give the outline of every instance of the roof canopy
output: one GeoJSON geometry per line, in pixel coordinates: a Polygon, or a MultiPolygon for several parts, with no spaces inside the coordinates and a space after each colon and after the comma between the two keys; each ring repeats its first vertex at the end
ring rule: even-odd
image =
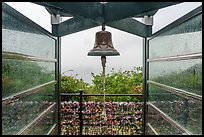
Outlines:
{"type": "Polygon", "coordinates": [[[133,34],[143,37],[151,36],[152,32],[152,25],[146,25],[132,18],[140,18],[146,16],[153,16],[159,9],[167,7],[173,5],[180,3],[178,2],[110,2],[106,3],[94,2],[33,2],[35,3],[44,6],[50,14],[55,15],[59,15],[62,17],[74,17],[61,23],[52,25],[52,31],[53,35],[60,37],[73,33],[91,28],[104,24],[108,26],[133,34]]]}

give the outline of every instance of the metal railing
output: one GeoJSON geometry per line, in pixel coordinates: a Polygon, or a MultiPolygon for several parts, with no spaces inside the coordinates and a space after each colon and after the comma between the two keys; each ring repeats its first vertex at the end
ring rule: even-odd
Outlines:
{"type": "MultiPolygon", "coordinates": [[[[63,130],[64,128],[63,134],[67,135],[90,135],[90,134],[94,135],[101,134],[101,135],[108,134],[120,135],[129,134],[129,135],[142,134],[142,105],[143,105],[142,101],[140,102],[133,102],[131,103],[135,106],[134,107],[128,106],[128,103],[122,102],[117,102],[117,103],[112,102],[115,106],[118,103],[118,104],[122,110],[121,112],[118,106],[118,108],[114,108],[114,111],[110,110],[113,109],[107,106],[111,102],[106,102],[105,104],[107,109],[107,114],[108,120],[104,121],[102,116],[100,114],[101,111],[103,106],[103,102],[93,102],[89,104],[88,102],[83,102],[83,97],[95,96],[102,97],[105,95],[101,94],[84,94],[82,90],[81,89],[80,93],[61,93],[61,97],[79,97],[78,100],[80,101],[69,102],[69,103],[64,100],[66,106],[61,106],[62,112],[62,125],[61,125],[63,130]],[[133,111],[128,111],[128,108],[132,110],[133,111]],[[121,105],[121,103],[124,103],[124,106],[121,105]],[[93,108],[97,110],[94,111],[93,108]],[[74,132],[72,131],[78,131],[76,132],[72,133],[74,132]],[[92,108],[90,107],[92,104],[92,108]],[[87,111],[88,113],[85,112],[87,111]]],[[[106,94],[106,96],[119,97],[123,96],[142,97],[142,94],[106,94]]]]}

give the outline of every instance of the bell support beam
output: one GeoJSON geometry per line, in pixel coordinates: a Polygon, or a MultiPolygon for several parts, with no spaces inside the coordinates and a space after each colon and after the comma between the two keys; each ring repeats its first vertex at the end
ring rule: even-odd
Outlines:
{"type": "Polygon", "coordinates": [[[140,18],[141,17],[145,14],[143,13],[153,14],[156,10],[180,3],[182,2],[109,2],[105,4],[102,4],[98,2],[33,2],[35,3],[46,7],[55,9],[56,11],[60,13],[60,12],[64,15],[80,16],[86,18],[88,18],[92,20],[101,22],[101,24],[104,20],[106,23],[109,22],[115,21],[131,17],[137,17],[137,14],[140,18]],[[101,21],[101,18],[105,19],[101,21]],[[104,6],[104,10],[103,12],[103,8],[104,6]]]}
{"type": "Polygon", "coordinates": [[[135,35],[137,35],[143,37],[148,37],[152,35],[152,27],[151,25],[147,25],[140,22],[136,20],[131,18],[126,18],[128,19],[118,20],[120,21],[110,22],[105,25],[121,30],[135,35]]]}
{"type": "Polygon", "coordinates": [[[154,11],[143,12],[145,13],[138,14],[132,17],[139,18],[143,18],[145,16],[154,16],[158,10],[152,10],[154,11]]]}
{"type": "MultiPolygon", "coordinates": [[[[67,15],[65,14],[66,12],[68,16],[69,14],[73,16],[79,16],[90,19],[95,21],[99,20],[100,22],[100,17],[101,19],[103,14],[102,12],[103,8],[103,4],[102,4],[98,2],[33,2],[35,3],[44,6],[48,8],[52,8],[56,10],[55,11],[63,13],[63,15],[67,15]]],[[[53,9],[52,11],[54,11],[53,9]]]]}
{"type": "Polygon", "coordinates": [[[80,31],[98,26],[105,22],[109,26],[137,35],[142,37],[146,37],[151,36],[152,32],[152,26],[146,25],[135,20],[130,17],[142,17],[144,14],[149,15],[155,14],[159,9],[180,3],[182,2],[109,2],[105,4],[102,4],[98,2],[33,2],[40,5],[45,6],[48,12],[55,14],[63,14],[64,16],[68,16],[72,15],[74,18],[68,20],[60,24],[52,25],[52,31],[55,36],[62,36],[66,35],[80,31]]]}
{"type": "Polygon", "coordinates": [[[52,32],[54,36],[60,37],[70,34],[74,33],[88,29],[99,26],[101,24],[98,24],[95,22],[89,19],[86,19],[82,17],[77,16],[77,17],[72,18],[65,21],[59,24],[52,24],[52,32]]]}
{"type": "Polygon", "coordinates": [[[105,4],[105,14],[106,12],[105,20],[106,22],[110,22],[120,20],[126,18],[132,17],[138,15],[136,14],[141,14],[145,12],[157,10],[173,5],[180,3],[182,2],[107,2],[109,3],[105,4]]]}
{"type": "MultiPolygon", "coordinates": [[[[63,17],[72,17],[72,15],[68,13],[61,10],[59,10],[52,8],[45,7],[46,9],[50,14],[55,14],[53,15],[58,14],[60,14],[62,18],[63,17]]],[[[142,18],[146,15],[147,16],[153,16],[155,14],[157,14],[155,13],[159,10],[152,10],[154,11],[143,12],[145,13],[138,14],[132,17],[141,18],[142,18]]]]}
{"type": "Polygon", "coordinates": [[[58,14],[62,17],[72,17],[72,15],[68,13],[64,12],[63,11],[51,8],[45,7],[48,12],[52,15],[54,15],[58,14]]]}

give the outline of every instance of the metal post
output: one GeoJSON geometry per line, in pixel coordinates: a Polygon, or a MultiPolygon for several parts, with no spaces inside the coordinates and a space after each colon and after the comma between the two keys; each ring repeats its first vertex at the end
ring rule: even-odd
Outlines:
{"type": "MultiPolygon", "coordinates": [[[[147,83],[148,77],[148,71],[149,71],[147,59],[149,58],[149,51],[147,38],[145,38],[147,37],[143,38],[143,100],[142,113],[143,111],[142,116],[142,135],[145,135],[146,131],[147,116],[148,110],[147,111],[147,106],[146,102],[148,101],[148,87],[147,83]]],[[[152,27],[153,23],[153,17],[151,16],[144,16],[143,21],[144,24],[147,25],[151,25],[152,27]]]]}
{"type": "Polygon", "coordinates": [[[57,120],[58,126],[58,135],[62,134],[61,133],[61,97],[60,93],[61,85],[61,39],[59,36],[57,39],[58,44],[56,45],[58,45],[56,50],[57,52],[57,58],[56,73],[57,77],[56,81],[57,79],[56,90],[57,88],[56,93],[57,91],[56,95],[57,93],[56,99],[57,97],[57,105],[58,103],[57,107],[58,115],[57,113],[58,117],[58,122],[57,120]]]}
{"type": "Polygon", "coordinates": [[[62,40],[58,37],[56,42],[55,51],[55,57],[57,60],[57,62],[55,64],[55,82],[56,80],[55,89],[55,95],[56,107],[56,111],[55,120],[57,124],[56,134],[60,135],[61,133],[61,102],[60,87],[60,79],[61,79],[60,75],[61,71],[60,73],[61,68],[60,63],[61,65],[61,49],[60,51],[61,45],[60,40],[62,40]]]}
{"type": "MultiPolygon", "coordinates": [[[[55,78],[56,82],[55,89],[55,95],[56,95],[55,97],[57,105],[56,106],[57,114],[56,112],[56,117],[55,117],[57,125],[57,129],[56,130],[58,135],[62,134],[61,133],[61,97],[60,93],[61,81],[61,37],[57,37],[57,39],[55,47],[55,57],[57,60],[57,62],[55,64],[55,78]]],[[[60,15],[51,15],[52,32],[53,35],[53,25],[58,24],[60,23],[62,18],[61,19],[60,15]]]]}
{"type": "Polygon", "coordinates": [[[146,115],[145,117],[146,113],[146,100],[147,92],[146,94],[147,89],[147,85],[146,80],[147,80],[146,73],[147,69],[146,71],[146,38],[144,38],[143,41],[143,94],[142,101],[143,99],[142,103],[143,101],[142,113],[143,111],[142,116],[142,129],[143,127],[142,132],[142,134],[145,135],[146,125],[145,126],[146,119],[146,115]]]}
{"type": "Polygon", "coordinates": [[[83,128],[83,124],[82,113],[82,103],[83,97],[82,99],[83,95],[83,90],[80,90],[80,112],[79,116],[80,120],[80,135],[82,135],[83,128]]]}

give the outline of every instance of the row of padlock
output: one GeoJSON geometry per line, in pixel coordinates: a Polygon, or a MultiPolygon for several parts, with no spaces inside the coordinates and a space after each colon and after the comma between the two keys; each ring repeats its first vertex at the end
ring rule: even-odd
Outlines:
{"type": "MultiPolygon", "coordinates": [[[[128,125],[129,122],[134,123],[136,126],[138,122],[141,123],[142,115],[142,110],[141,103],[127,102],[107,102],[106,105],[109,106],[114,106],[113,108],[109,107],[106,108],[106,112],[107,120],[106,120],[101,116],[103,108],[103,103],[95,102],[90,102],[92,101],[88,102],[83,102],[84,105],[89,107],[84,107],[82,111],[82,116],[83,124],[92,125],[100,125],[98,124],[106,125],[104,124],[111,125],[109,124],[118,125],[128,125]],[[128,108],[126,107],[129,106],[128,108]]],[[[79,124],[80,120],[79,117],[80,111],[79,106],[80,108],[79,102],[74,102],[68,101],[70,102],[62,102],[62,124],[70,124],[75,125],[79,124]]]]}

